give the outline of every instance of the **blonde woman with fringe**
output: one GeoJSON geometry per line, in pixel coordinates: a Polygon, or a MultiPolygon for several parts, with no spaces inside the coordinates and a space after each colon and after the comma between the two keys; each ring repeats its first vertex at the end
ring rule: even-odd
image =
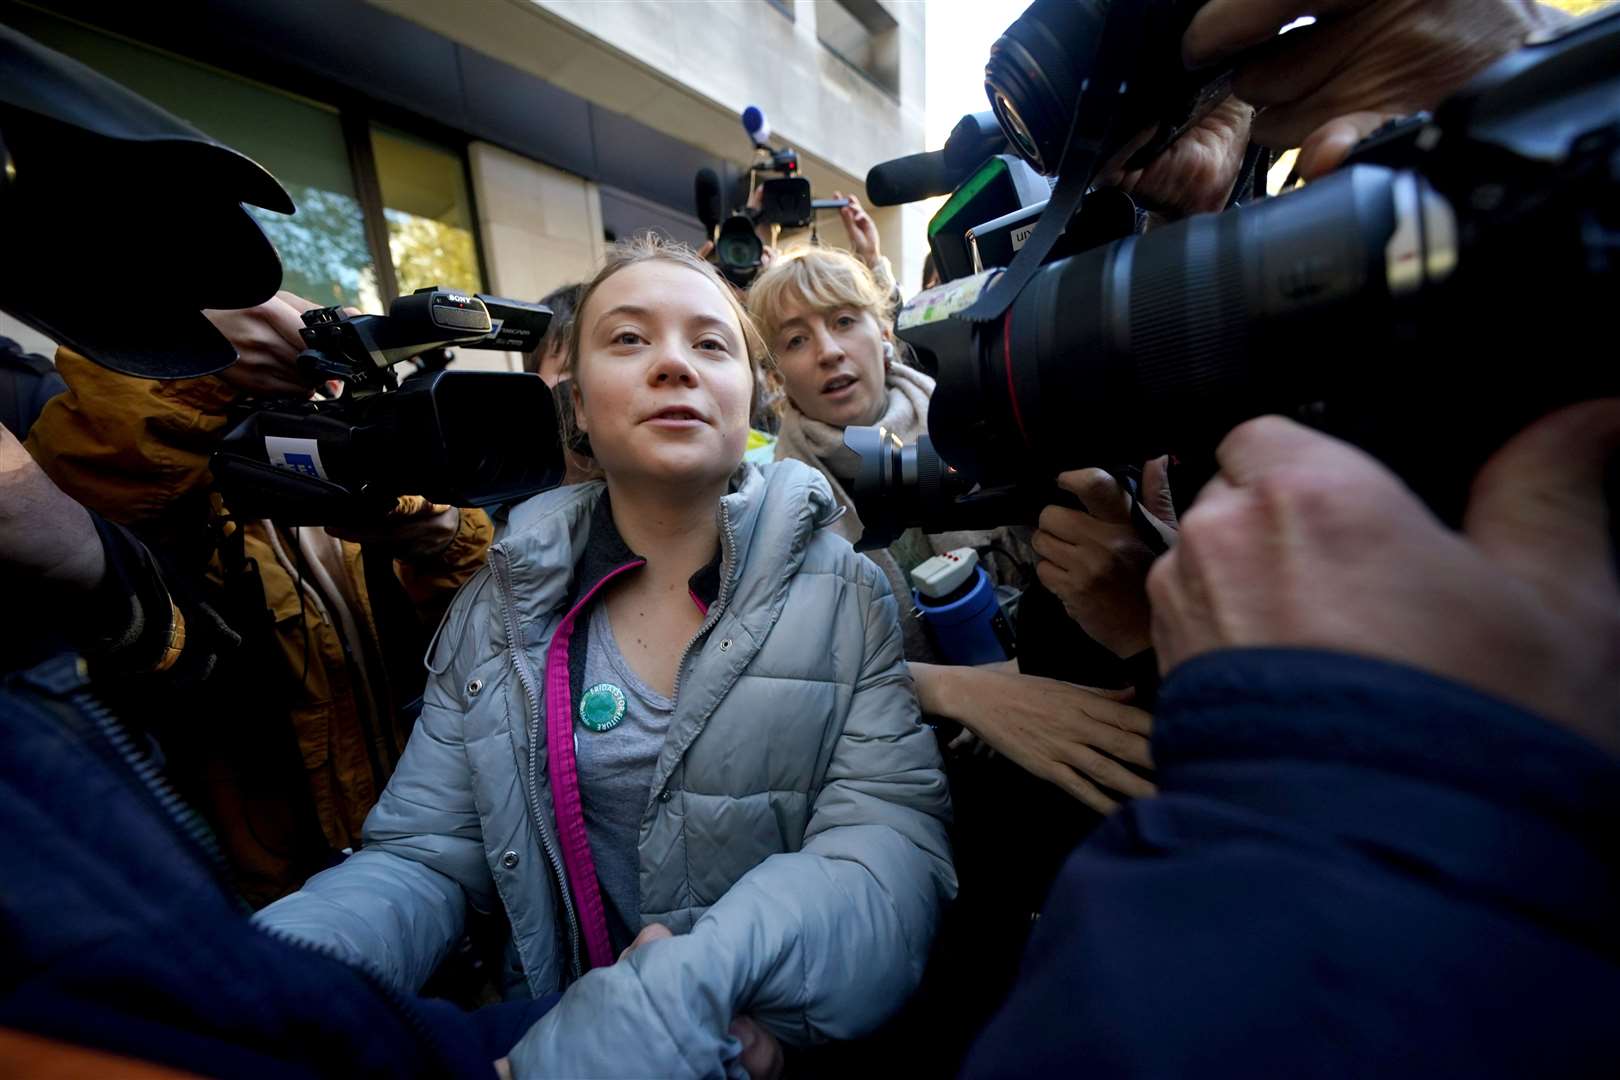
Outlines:
{"type": "MultiPolygon", "coordinates": [[[[747,302],[771,355],[773,376],[781,381],[784,400],[776,457],[804,462],[820,472],[847,513],[831,526],[854,542],[864,529],[845,485],[855,475],[856,459],[842,444],[845,426],[882,424],[908,445],[925,432],[933,379],[904,363],[891,328],[891,295],[860,257],[835,249],[814,246],[778,256],[751,286],[747,302]]],[[[888,548],[865,552],[883,571],[900,603],[907,658],[924,712],[954,721],[1035,775],[1047,780],[1102,813],[1117,807],[1117,797],[1150,794],[1153,785],[1118,762],[1149,766],[1148,713],[1075,685],[1018,673],[1015,660],[979,668],[940,665],[915,613],[907,572],[933,555],[963,546],[975,546],[997,583],[1029,584],[1035,557],[1020,529],[924,535],[912,528],[888,548]]]]}

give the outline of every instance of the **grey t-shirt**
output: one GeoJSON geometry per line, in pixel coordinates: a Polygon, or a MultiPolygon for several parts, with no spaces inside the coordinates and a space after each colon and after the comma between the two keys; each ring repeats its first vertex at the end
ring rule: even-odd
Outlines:
{"type": "Polygon", "coordinates": [[[582,696],[599,683],[613,684],[623,692],[627,707],[620,724],[604,732],[592,731],[579,720],[579,702],[575,703],[576,756],[584,820],[615,950],[624,948],[640,930],[638,839],[641,819],[649,801],[652,775],[666,735],[675,703],[646,686],[632,671],[615,641],[605,605],[597,603],[590,616],[582,696]]]}

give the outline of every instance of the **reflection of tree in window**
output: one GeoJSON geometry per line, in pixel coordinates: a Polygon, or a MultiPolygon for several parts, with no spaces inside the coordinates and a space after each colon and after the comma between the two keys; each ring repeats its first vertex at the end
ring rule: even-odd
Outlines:
{"type": "Polygon", "coordinates": [[[252,208],[248,208],[280,253],[284,272],[282,287],[323,305],[353,305],[372,312],[380,307],[358,202],[351,196],[302,185],[286,184],[297,210],[291,217],[252,208]]]}
{"type": "Polygon", "coordinates": [[[438,285],[474,292],[482,287],[468,191],[461,156],[444,147],[381,125],[372,126],[372,145],[389,237],[390,251],[401,295],[422,287],[438,285]]]}
{"type": "Polygon", "coordinates": [[[398,210],[386,209],[390,248],[401,295],[426,286],[439,285],[469,291],[480,290],[476,248],[469,230],[398,210]]]}
{"type": "Polygon", "coordinates": [[[284,185],[298,210],[292,217],[248,207],[278,250],[285,269],[283,287],[324,305],[351,304],[368,311],[380,310],[375,267],[367,242],[347,148],[337,112],[329,106],[251,82],[224,71],[168,55],[94,31],[22,5],[4,5],[7,25],[75,58],[157,104],[263,165],[284,185]]]}

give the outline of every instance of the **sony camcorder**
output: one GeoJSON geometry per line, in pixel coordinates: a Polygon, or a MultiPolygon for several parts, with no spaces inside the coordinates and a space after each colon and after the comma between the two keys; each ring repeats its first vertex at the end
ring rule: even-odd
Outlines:
{"type": "MultiPolygon", "coordinates": [[[[929,440],[907,448],[876,429],[847,429],[846,440],[866,461],[854,495],[874,545],[914,523],[937,529],[1026,520],[1030,494],[1067,469],[1137,463],[1168,452],[1181,466],[1177,497],[1188,498],[1213,470],[1213,449],[1232,426],[1267,412],[1295,417],[1365,448],[1389,464],[1445,519],[1457,519],[1477,466],[1513,433],[1555,406],[1620,392],[1611,347],[1590,348],[1620,264],[1620,13],[1592,16],[1500,60],[1435,111],[1392,124],[1361,144],[1339,171],[1293,192],[1122,238],[1055,260],[1030,235],[1011,266],[958,278],[912,299],[898,317],[898,333],[938,382],[928,413],[929,440]]],[[[1063,125],[1052,86],[1081,85],[1073,70],[1048,71],[1049,79],[998,79],[993,55],[988,86],[1009,144],[1034,166],[1056,158],[1086,167],[1102,156],[1053,142],[1063,125]]],[[[1208,94],[1162,73],[1179,104],[1159,120],[1159,131],[1174,131],[1208,94]]],[[[1053,63],[1015,33],[1028,14],[997,45],[1023,65],[1053,63]]],[[[1170,4],[1055,4],[1141,20],[1143,8],[1177,9],[1170,4]]],[[[1121,125],[1077,114],[1070,133],[1121,130],[1121,125]]],[[[1160,43],[1179,58],[1179,36],[1160,43]]],[[[1147,127],[1138,114],[1123,128],[1147,127]]]]}
{"type": "Polygon", "coordinates": [[[555,486],[563,477],[564,463],[551,390],[538,376],[522,373],[450,371],[431,363],[399,382],[394,366],[446,347],[530,351],[543,335],[552,313],[540,305],[433,287],[394,300],[388,315],[351,315],[338,307],[306,311],[300,367],[312,377],[342,384],[336,398],[250,404],[211,457],[215,480],[233,513],[244,519],[270,518],[284,524],[337,524],[366,520],[404,494],[421,494],[435,503],[479,507],[520,498],[555,486]]]}

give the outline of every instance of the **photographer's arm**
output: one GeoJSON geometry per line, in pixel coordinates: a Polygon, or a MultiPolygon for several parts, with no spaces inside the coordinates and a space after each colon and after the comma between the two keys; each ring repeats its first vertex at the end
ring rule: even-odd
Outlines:
{"type": "Polygon", "coordinates": [[[85,509],[54,484],[9,431],[0,426],[0,580],[7,595],[42,602],[43,610],[63,614],[59,631],[91,662],[98,677],[170,672],[172,676],[205,677],[218,649],[233,647],[237,639],[205,604],[171,594],[169,582],[153,553],[127,530],[85,509]]]}
{"type": "Polygon", "coordinates": [[[169,381],[140,379],[110,371],[64,348],[57,354],[57,366],[69,389],[51,400],[29,434],[28,449],[52,480],[77,501],[117,523],[156,527],[162,534],[185,509],[184,496],[204,489],[208,482],[208,452],[226,421],[224,409],[235,393],[216,377],[169,381]]]}
{"type": "Polygon", "coordinates": [[[90,593],[102,582],[106,572],[105,554],[90,513],[51,481],[9,429],[0,424],[0,573],[19,580],[28,579],[61,589],[67,595],[90,593]]]}

